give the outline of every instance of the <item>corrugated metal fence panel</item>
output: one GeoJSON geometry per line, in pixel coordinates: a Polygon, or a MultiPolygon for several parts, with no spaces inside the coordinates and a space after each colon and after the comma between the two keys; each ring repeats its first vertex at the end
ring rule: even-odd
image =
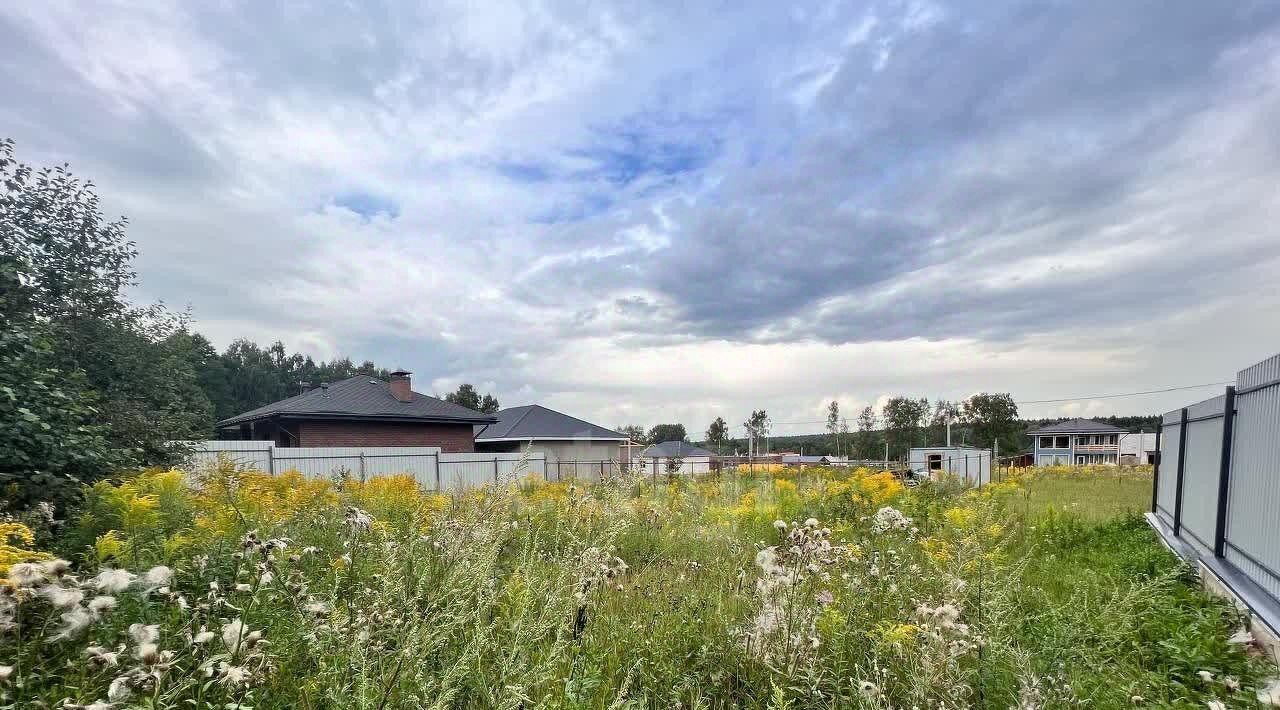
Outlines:
{"type": "Polygon", "coordinates": [[[1280,380],[1280,354],[1238,373],[1237,386],[1241,392],[1236,399],[1237,415],[1233,425],[1233,451],[1228,505],[1226,558],[1274,596],[1280,597],[1280,553],[1280,475],[1280,386],[1274,385],[1252,391],[1248,389],[1280,380]]]}
{"type": "Polygon", "coordinates": [[[441,455],[439,447],[364,447],[363,475],[366,480],[373,477],[406,474],[412,475],[417,483],[424,488],[431,489],[436,488],[436,475],[437,459],[441,455]]]}
{"type": "Polygon", "coordinates": [[[322,479],[344,474],[355,480],[367,479],[376,476],[410,474],[424,488],[435,489],[438,481],[445,487],[473,487],[532,474],[545,478],[545,457],[540,454],[500,453],[494,454],[442,453],[439,447],[276,447],[265,441],[206,442],[184,442],[194,450],[185,465],[191,470],[216,463],[219,455],[229,457],[242,467],[277,473],[295,470],[310,479],[322,479]]]}
{"type": "MultiPolygon", "coordinates": [[[[1187,537],[1205,551],[1212,552],[1216,524],[1218,489],[1221,467],[1223,424],[1222,414],[1225,404],[1225,394],[1189,406],[1186,445],[1182,518],[1182,528],[1187,537]]],[[[1174,472],[1176,477],[1176,462],[1174,472]]]]}
{"type": "Polygon", "coordinates": [[[228,441],[212,440],[210,441],[188,441],[179,443],[190,448],[191,452],[186,461],[185,467],[192,471],[217,465],[220,457],[229,461],[235,466],[246,469],[267,470],[269,462],[269,449],[274,448],[271,441],[228,441]]]}
{"type": "Polygon", "coordinates": [[[293,448],[274,448],[274,470],[276,474],[292,470],[299,472],[308,479],[322,479],[345,474],[356,480],[360,479],[360,447],[301,447],[293,448]]]}
{"type": "Polygon", "coordinates": [[[522,477],[531,473],[545,477],[545,458],[540,454],[526,456],[520,453],[453,453],[440,455],[440,475],[443,486],[447,488],[472,488],[522,477]]]}
{"type": "Polygon", "coordinates": [[[1157,495],[1157,514],[1167,523],[1171,525],[1176,501],[1176,482],[1180,440],[1180,425],[1181,409],[1164,415],[1161,441],[1160,466],[1157,495]]]}

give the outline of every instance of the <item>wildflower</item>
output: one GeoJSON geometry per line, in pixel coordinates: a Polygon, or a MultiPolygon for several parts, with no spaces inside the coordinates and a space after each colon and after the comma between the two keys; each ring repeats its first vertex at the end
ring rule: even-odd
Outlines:
{"type": "Polygon", "coordinates": [[[83,592],[54,585],[50,585],[41,589],[40,594],[46,598],[53,607],[57,608],[66,608],[78,606],[83,599],[83,592]]]}
{"type": "Polygon", "coordinates": [[[105,596],[98,596],[91,600],[88,605],[89,610],[93,615],[98,616],[115,608],[117,604],[116,597],[104,595],[105,596]]]}
{"type": "Polygon", "coordinates": [[[105,648],[100,646],[90,646],[85,649],[85,653],[91,663],[107,667],[114,667],[118,665],[118,653],[109,651],[105,648]]]}
{"type": "Polygon", "coordinates": [[[1139,705],[1145,702],[1145,698],[1140,695],[1133,695],[1130,699],[1131,703],[1135,705],[1139,705]]]}
{"type": "Polygon", "coordinates": [[[200,632],[196,633],[192,639],[192,644],[204,644],[213,639],[217,635],[212,632],[202,628],[200,632]]]}
{"type": "Polygon", "coordinates": [[[115,594],[125,591],[133,582],[136,576],[126,570],[106,568],[100,571],[89,583],[101,592],[115,594]]]}
{"type": "Polygon", "coordinates": [[[86,628],[90,625],[93,619],[92,615],[82,607],[77,606],[69,611],[62,614],[61,618],[64,624],[53,638],[54,640],[69,639],[80,634],[86,628]]]}
{"type": "Polygon", "coordinates": [[[11,566],[8,573],[8,579],[11,584],[18,587],[29,587],[45,580],[43,568],[39,564],[33,563],[19,563],[11,566]]]}
{"type": "Polygon", "coordinates": [[[787,523],[784,521],[779,519],[774,521],[773,526],[777,531],[781,532],[785,532],[787,528],[787,523]]]}
{"type": "Polygon", "coordinates": [[[305,605],[303,609],[306,613],[318,616],[322,616],[329,613],[330,609],[329,604],[322,602],[312,602],[305,605]]]}
{"type": "Polygon", "coordinates": [[[368,531],[371,527],[373,522],[373,518],[368,512],[356,507],[348,507],[346,513],[346,522],[354,531],[368,531]]]}
{"type": "Polygon", "coordinates": [[[171,582],[173,575],[172,569],[164,565],[160,565],[152,568],[146,572],[143,579],[146,585],[152,590],[166,586],[171,582]]]}
{"type": "Polygon", "coordinates": [[[1228,676],[1223,678],[1222,682],[1225,688],[1233,692],[1239,690],[1241,683],[1233,677],[1228,676]]]}
{"type": "Polygon", "coordinates": [[[230,652],[234,654],[241,646],[241,642],[246,630],[244,623],[240,619],[236,619],[229,622],[223,626],[221,636],[224,644],[230,652]]]}
{"type": "Polygon", "coordinates": [[[58,578],[64,575],[70,568],[70,563],[65,560],[59,559],[53,559],[40,563],[41,568],[45,575],[51,578],[58,578]]]}
{"type": "Polygon", "coordinates": [[[834,596],[830,590],[824,590],[815,595],[815,600],[820,604],[824,606],[828,605],[834,602],[834,596]]]}
{"type": "Polygon", "coordinates": [[[131,638],[138,644],[155,643],[159,638],[159,625],[144,625],[140,623],[133,623],[128,628],[128,632],[131,638]]]}
{"type": "Polygon", "coordinates": [[[245,684],[250,679],[250,672],[246,669],[242,667],[229,665],[224,663],[220,668],[222,675],[221,681],[232,687],[238,687],[245,684]]]}
{"type": "Polygon", "coordinates": [[[804,526],[810,528],[817,528],[820,522],[815,518],[811,517],[804,522],[804,526]]]}
{"type": "Polygon", "coordinates": [[[108,701],[112,703],[121,703],[131,698],[132,692],[128,684],[128,676],[121,676],[114,679],[109,686],[107,696],[108,701]]]}
{"type": "Polygon", "coordinates": [[[252,589],[251,585],[244,583],[237,583],[234,588],[236,592],[250,592],[252,589]]]}
{"type": "Polygon", "coordinates": [[[1206,670],[1197,671],[1197,675],[1203,682],[1208,683],[1212,682],[1214,679],[1214,674],[1206,670]]]}
{"type": "Polygon", "coordinates": [[[0,682],[5,682],[11,677],[15,669],[14,666],[6,665],[0,665],[0,682]]]}
{"type": "Polygon", "coordinates": [[[874,699],[880,697],[880,689],[875,683],[865,680],[864,680],[859,683],[859,692],[865,697],[869,699],[874,699]]]}
{"type": "Polygon", "coordinates": [[[140,661],[147,665],[154,665],[160,658],[160,652],[157,644],[148,642],[149,643],[141,643],[135,650],[135,657],[140,661]]]}
{"type": "Polygon", "coordinates": [[[872,519],[872,531],[876,533],[882,533],[891,530],[906,530],[911,527],[911,519],[893,507],[886,506],[879,509],[872,519]]]}
{"type": "Polygon", "coordinates": [[[1227,706],[1221,701],[1215,699],[1207,702],[1206,705],[1209,710],[1227,710],[1227,706]]]}

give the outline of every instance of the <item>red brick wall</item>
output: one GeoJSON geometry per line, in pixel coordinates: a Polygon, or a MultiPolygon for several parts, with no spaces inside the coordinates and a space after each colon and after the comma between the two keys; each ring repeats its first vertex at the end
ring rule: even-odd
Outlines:
{"type": "Polygon", "coordinates": [[[315,421],[307,420],[299,423],[300,446],[309,447],[340,446],[437,446],[447,453],[467,453],[475,451],[472,425],[377,422],[362,422],[335,420],[329,421],[315,421]]]}

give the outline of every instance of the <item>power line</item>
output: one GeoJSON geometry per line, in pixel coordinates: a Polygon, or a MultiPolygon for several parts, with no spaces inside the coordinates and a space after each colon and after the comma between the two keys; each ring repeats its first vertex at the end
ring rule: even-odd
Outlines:
{"type": "Polygon", "coordinates": [[[1073,397],[1067,398],[1024,401],[1015,402],[1020,405],[1028,404],[1040,404],[1066,402],[1089,399],[1106,399],[1162,393],[1185,390],[1216,386],[1226,386],[1234,383],[1231,381],[1182,386],[1144,391],[1103,395],[1073,397]]]}

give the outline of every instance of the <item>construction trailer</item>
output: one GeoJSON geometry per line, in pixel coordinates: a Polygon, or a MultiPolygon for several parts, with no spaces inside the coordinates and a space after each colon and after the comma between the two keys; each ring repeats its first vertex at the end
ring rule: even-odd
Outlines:
{"type": "Polygon", "coordinates": [[[965,480],[973,485],[981,486],[991,482],[992,464],[992,450],[965,446],[939,446],[937,447],[922,447],[910,449],[907,464],[912,471],[925,474],[935,479],[948,474],[965,480]]]}

